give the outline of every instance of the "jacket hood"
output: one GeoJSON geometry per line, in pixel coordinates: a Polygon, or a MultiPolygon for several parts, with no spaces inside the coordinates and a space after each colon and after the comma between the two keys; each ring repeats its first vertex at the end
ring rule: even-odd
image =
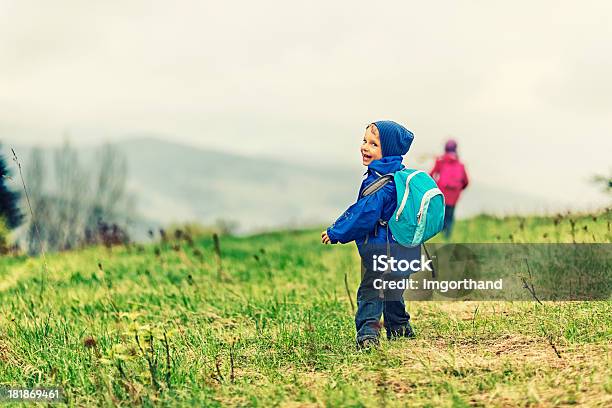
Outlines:
{"type": "Polygon", "coordinates": [[[413,141],[414,137],[413,133],[401,125],[393,121],[384,120],[374,122],[379,131],[380,143],[383,157],[402,156],[408,152],[413,141]]]}
{"type": "Polygon", "coordinates": [[[440,157],[440,160],[447,162],[459,161],[458,160],[458,156],[456,153],[452,152],[448,152],[446,153],[440,157]]]}
{"type": "Polygon", "coordinates": [[[402,162],[402,156],[388,156],[377,160],[372,161],[368,166],[368,172],[372,173],[375,172],[382,174],[394,173],[394,172],[398,171],[403,167],[402,162]]]}

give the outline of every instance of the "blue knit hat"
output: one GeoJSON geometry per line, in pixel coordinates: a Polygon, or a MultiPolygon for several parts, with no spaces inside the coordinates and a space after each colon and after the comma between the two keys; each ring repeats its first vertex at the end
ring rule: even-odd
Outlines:
{"type": "Polygon", "coordinates": [[[374,123],[378,129],[383,157],[390,156],[402,156],[406,154],[410,148],[414,137],[413,133],[401,125],[393,121],[378,121],[374,123]]]}

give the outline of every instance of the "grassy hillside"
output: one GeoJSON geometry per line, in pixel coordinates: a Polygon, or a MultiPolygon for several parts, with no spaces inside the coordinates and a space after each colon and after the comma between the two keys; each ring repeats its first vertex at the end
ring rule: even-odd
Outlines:
{"type": "MultiPolygon", "coordinates": [[[[611,355],[612,325],[612,302],[476,302],[407,302],[418,339],[384,342],[379,350],[356,352],[354,345],[353,315],[344,280],[345,272],[353,301],[359,278],[358,260],[354,246],[321,246],[318,230],[277,232],[242,238],[221,238],[222,270],[218,269],[212,238],[204,237],[191,244],[185,240],[115,249],[93,248],[77,252],[49,255],[44,259],[8,258],[0,260],[0,385],[62,385],[71,405],[149,405],[336,406],[510,406],[578,404],[608,406],[612,403],[611,355]]],[[[455,239],[462,242],[612,242],[609,213],[559,218],[498,219],[484,216],[457,223],[455,239]]]]}

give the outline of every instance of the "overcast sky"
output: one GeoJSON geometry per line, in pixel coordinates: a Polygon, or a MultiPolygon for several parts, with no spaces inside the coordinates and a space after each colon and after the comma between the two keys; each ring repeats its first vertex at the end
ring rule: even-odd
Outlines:
{"type": "Polygon", "coordinates": [[[74,141],[93,143],[147,134],[194,145],[252,155],[263,154],[318,164],[329,163],[359,169],[358,148],[365,124],[380,118],[397,120],[415,132],[416,139],[407,162],[423,167],[422,159],[439,151],[445,139],[451,135],[459,141],[461,154],[475,181],[583,204],[606,199],[586,181],[591,174],[612,172],[612,24],[612,1],[396,1],[373,6],[373,2],[343,1],[106,1],[60,0],[52,1],[0,0],[0,139],[14,143],[59,143],[68,133],[74,141]]]}

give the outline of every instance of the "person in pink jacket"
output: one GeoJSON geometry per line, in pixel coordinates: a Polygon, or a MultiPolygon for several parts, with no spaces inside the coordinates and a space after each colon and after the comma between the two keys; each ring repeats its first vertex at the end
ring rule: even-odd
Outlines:
{"type": "Polygon", "coordinates": [[[433,177],[444,196],[445,200],[444,233],[447,239],[451,236],[455,208],[461,193],[468,185],[468,176],[464,165],[459,159],[457,153],[457,145],[456,141],[451,139],[446,142],[445,147],[445,153],[437,158],[434,166],[429,174],[433,177]]]}

